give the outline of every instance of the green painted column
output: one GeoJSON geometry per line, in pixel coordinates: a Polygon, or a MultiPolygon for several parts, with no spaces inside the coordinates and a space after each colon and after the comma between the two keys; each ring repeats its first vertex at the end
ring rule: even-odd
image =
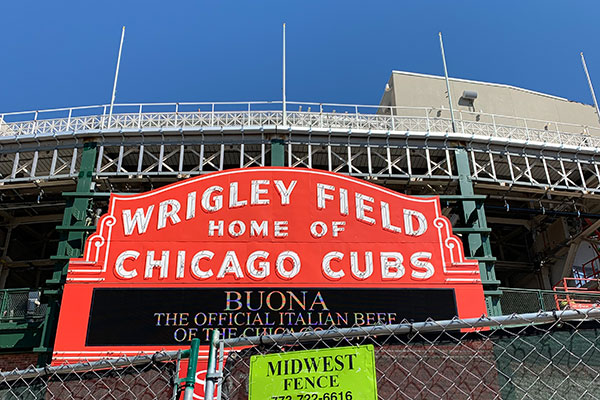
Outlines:
{"type": "Polygon", "coordinates": [[[455,159],[457,167],[459,188],[460,195],[465,196],[467,199],[462,200],[462,215],[465,228],[460,230],[466,238],[464,241],[468,257],[479,260],[479,267],[486,300],[486,304],[489,315],[501,315],[500,298],[501,292],[498,288],[501,282],[496,279],[494,266],[495,258],[492,254],[490,242],[489,240],[491,229],[487,227],[485,212],[482,201],[468,199],[468,197],[474,195],[474,191],[471,176],[470,166],[467,151],[463,148],[458,148],[455,152],[455,159]]]}
{"type": "Polygon", "coordinates": [[[87,233],[96,227],[90,226],[88,217],[92,217],[89,209],[92,196],[93,173],[96,162],[96,143],[89,142],[84,144],[82,151],[80,167],[77,181],[76,192],[73,196],[68,197],[64,211],[62,224],[56,228],[61,231],[60,239],[56,256],[51,257],[56,263],[52,278],[46,282],[46,287],[42,294],[42,300],[47,302],[48,308],[44,322],[40,346],[34,350],[40,353],[38,361],[40,366],[45,366],[51,361],[52,349],[56,332],[63,287],[66,280],[69,259],[81,256],[87,233]]]}
{"type": "Polygon", "coordinates": [[[285,161],[284,140],[282,139],[271,139],[271,166],[285,166],[285,161]]]}

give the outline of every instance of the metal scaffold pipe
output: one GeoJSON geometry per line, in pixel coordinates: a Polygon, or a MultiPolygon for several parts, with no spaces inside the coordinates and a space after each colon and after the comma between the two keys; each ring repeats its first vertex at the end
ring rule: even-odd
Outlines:
{"type": "Polygon", "coordinates": [[[125,26],[123,26],[122,31],[119,49],[116,68],[115,73],[114,81],[110,107],[109,114],[109,124],[111,119],[116,95],[116,91],[119,71],[120,67],[120,63],[122,51],[124,37],[125,31],[125,26]]]}
{"type": "Polygon", "coordinates": [[[442,32],[439,32],[439,39],[443,62],[445,77],[446,84],[450,111],[452,128],[453,132],[456,132],[455,120],[454,119],[452,100],[450,87],[449,82],[447,67],[444,48],[442,36],[442,32]]]}
{"type": "Polygon", "coordinates": [[[287,124],[286,96],[286,25],[287,24],[283,23],[283,42],[282,65],[282,101],[283,121],[283,125],[287,124]]]}
{"type": "Polygon", "coordinates": [[[580,53],[583,67],[586,74],[587,79],[588,83],[594,103],[599,121],[600,123],[600,110],[597,101],[592,83],[586,63],[583,52],[580,53]]]}

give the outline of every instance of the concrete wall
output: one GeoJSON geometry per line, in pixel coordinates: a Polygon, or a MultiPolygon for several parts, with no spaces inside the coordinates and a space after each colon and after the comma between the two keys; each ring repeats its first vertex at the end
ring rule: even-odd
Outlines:
{"type": "MultiPolygon", "coordinates": [[[[455,111],[463,111],[464,119],[491,122],[490,118],[486,113],[503,115],[509,117],[496,119],[495,123],[522,126],[525,122],[518,120],[523,118],[537,120],[528,124],[529,128],[552,130],[557,130],[556,126],[548,122],[560,122],[559,130],[567,132],[581,132],[582,128],[570,127],[566,124],[574,124],[599,129],[600,125],[594,107],[590,105],[574,102],[558,97],[511,86],[498,84],[450,78],[450,84],[455,111]],[[471,105],[460,98],[465,90],[477,92],[478,96],[471,105]]],[[[397,71],[393,72],[380,104],[386,106],[432,107],[438,109],[449,109],[446,94],[446,85],[444,77],[397,71]]],[[[415,111],[398,110],[398,114],[415,113],[415,111]]],[[[449,117],[447,111],[442,111],[443,117],[449,117]]],[[[591,133],[600,135],[600,130],[591,133]]]]}

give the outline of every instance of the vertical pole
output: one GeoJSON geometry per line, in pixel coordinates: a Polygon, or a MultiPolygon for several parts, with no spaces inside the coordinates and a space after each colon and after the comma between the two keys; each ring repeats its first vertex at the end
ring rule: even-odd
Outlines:
{"type": "MultiPolygon", "coordinates": [[[[209,350],[209,355],[207,369],[207,374],[205,382],[205,387],[204,400],[214,400],[214,393],[216,377],[217,347],[219,340],[219,330],[215,328],[212,332],[209,350]]],[[[188,400],[186,397],[184,400],[188,400]]],[[[192,399],[190,396],[190,400],[192,399]]]]}
{"type": "Polygon", "coordinates": [[[282,96],[283,118],[283,125],[287,124],[286,100],[286,25],[287,24],[283,23],[283,46],[282,69],[282,96]]]}
{"type": "Polygon", "coordinates": [[[544,301],[543,294],[541,290],[538,290],[538,297],[540,305],[540,310],[545,311],[546,311],[545,303],[544,301]]]}
{"type": "MultiPolygon", "coordinates": [[[[271,166],[285,166],[285,160],[284,139],[280,136],[276,136],[270,139],[271,151],[271,166]]],[[[283,22],[283,46],[282,69],[282,125],[287,125],[286,81],[286,24],[283,22]]]]}
{"type": "Polygon", "coordinates": [[[580,53],[583,67],[587,77],[588,83],[594,103],[599,121],[600,123],[600,111],[595,94],[591,80],[587,67],[584,56],[583,52],[580,53]]]}
{"type": "Polygon", "coordinates": [[[194,389],[195,381],[197,366],[198,356],[200,341],[197,337],[191,340],[191,345],[189,353],[188,371],[186,376],[183,380],[185,383],[184,400],[193,400],[194,389]]]}
{"type": "Polygon", "coordinates": [[[456,132],[454,117],[453,110],[451,93],[448,76],[447,67],[444,49],[443,41],[441,32],[439,32],[439,37],[442,56],[446,83],[451,117],[452,128],[453,132],[456,132]]]}
{"type": "Polygon", "coordinates": [[[121,56],[124,37],[125,31],[125,26],[123,26],[122,31],[119,49],[117,63],[114,80],[110,107],[109,116],[109,128],[110,126],[111,118],[112,116],[114,103],[116,95],[117,82],[119,73],[121,56]]]}
{"type": "MultiPolygon", "coordinates": [[[[13,225],[8,225],[7,230],[5,238],[4,245],[2,249],[2,259],[6,258],[8,254],[8,250],[11,238],[13,227],[13,225]]],[[[7,279],[9,271],[8,267],[4,266],[5,265],[0,265],[0,289],[5,289],[7,279]]],[[[4,308],[0,308],[0,312],[4,310],[4,308]]],[[[0,316],[2,315],[4,314],[0,314],[0,316]]]]}

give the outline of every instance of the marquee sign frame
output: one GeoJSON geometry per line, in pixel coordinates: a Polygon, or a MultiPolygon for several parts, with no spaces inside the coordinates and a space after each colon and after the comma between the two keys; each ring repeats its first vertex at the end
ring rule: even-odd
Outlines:
{"type": "MultiPolygon", "coordinates": [[[[226,312],[250,308],[250,303],[259,301],[277,318],[283,311],[294,314],[276,326],[281,329],[289,328],[293,317],[296,325],[308,324],[306,302],[311,303],[311,311],[329,312],[331,317],[349,315],[342,300],[335,300],[337,291],[372,290],[374,305],[377,289],[393,294],[387,303],[401,311],[369,312],[369,300],[352,305],[348,325],[359,323],[397,323],[403,319],[402,308],[392,296],[396,293],[423,300],[421,289],[453,295],[454,304],[443,316],[454,310],[459,318],[479,317],[487,312],[477,261],[465,259],[461,240],[452,234],[451,223],[442,213],[438,197],[418,198],[398,193],[369,182],[330,172],[301,168],[263,167],[230,170],[194,177],[146,193],[127,195],[111,195],[108,212],[100,218],[96,231],[87,239],[82,259],[70,259],[53,356],[53,364],[184,348],[192,337],[205,335],[204,331],[188,331],[183,341],[164,341],[166,331],[172,333],[195,322],[193,314],[179,312],[179,324],[164,325],[169,318],[176,322],[177,316],[153,315],[156,323],[144,331],[151,331],[143,344],[134,344],[141,330],[127,328],[128,318],[118,317],[131,304],[151,304],[152,295],[134,300],[144,290],[180,291],[185,289],[201,297],[203,290],[222,290],[226,312]],[[131,300],[110,309],[111,294],[101,295],[103,291],[119,289],[131,294],[131,300]],[[103,337],[126,331],[112,342],[103,343],[89,339],[97,329],[104,329],[103,337]],[[255,296],[271,296],[271,304],[255,296]],[[119,346],[121,336],[128,344],[119,346]]],[[[235,336],[243,333],[245,328],[256,325],[256,320],[238,324],[231,316],[235,336]]],[[[203,306],[195,304],[195,310],[201,313],[203,306]]],[[[200,357],[207,356],[205,347],[200,357]]]]}

